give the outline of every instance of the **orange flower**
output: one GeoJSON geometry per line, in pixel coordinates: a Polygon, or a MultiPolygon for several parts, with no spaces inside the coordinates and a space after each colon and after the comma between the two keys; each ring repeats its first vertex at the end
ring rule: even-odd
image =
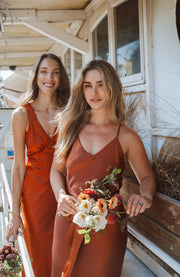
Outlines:
{"type": "Polygon", "coordinates": [[[116,208],[116,207],[118,203],[118,198],[116,196],[112,197],[109,201],[109,209],[113,209],[116,208]]]}
{"type": "Polygon", "coordinates": [[[101,198],[99,198],[96,203],[96,204],[98,208],[101,213],[105,213],[107,209],[107,203],[105,199],[101,198]]]}
{"type": "Polygon", "coordinates": [[[116,207],[121,205],[122,201],[122,196],[119,194],[115,194],[109,201],[109,209],[115,209],[116,207]]]}
{"type": "Polygon", "coordinates": [[[82,193],[82,194],[79,195],[79,197],[80,201],[85,200],[89,200],[90,198],[91,197],[87,194],[82,193]]]}

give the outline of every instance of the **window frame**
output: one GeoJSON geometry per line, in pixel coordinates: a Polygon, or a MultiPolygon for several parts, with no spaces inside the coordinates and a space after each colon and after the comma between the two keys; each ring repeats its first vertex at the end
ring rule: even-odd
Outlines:
{"type": "MultiPolygon", "coordinates": [[[[102,5],[102,9],[99,8],[95,9],[99,11],[95,12],[94,11],[94,15],[90,14],[89,27],[90,34],[89,39],[90,50],[91,48],[90,54],[90,58],[93,59],[93,42],[92,33],[94,30],[105,16],[107,15],[108,23],[108,32],[109,52],[110,62],[116,69],[116,60],[115,37],[115,23],[114,12],[115,8],[121,4],[129,0],[114,0],[112,1],[106,1],[100,4],[102,5]]],[[[145,64],[144,41],[144,28],[143,5],[143,0],[138,0],[139,22],[139,30],[140,52],[140,60],[141,72],[137,74],[135,74],[121,78],[121,81],[123,85],[123,87],[133,87],[138,85],[145,84],[145,64]]]]}

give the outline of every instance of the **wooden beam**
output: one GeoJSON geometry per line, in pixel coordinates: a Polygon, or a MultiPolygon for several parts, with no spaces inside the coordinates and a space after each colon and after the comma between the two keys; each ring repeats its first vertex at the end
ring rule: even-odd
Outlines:
{"type": "Polygon", "coordinates": [[[43,22],[39,21],[33,22],[24,21],[23,23],[28,27],[52,39],[57,42],[67,46],[83,54],[87,54],[88,52],[88,43],[67,32],[56,27],[47,22],[43,22]]]}
{"type": "Polygon", "coordinates": [[[88,21],[86,20],[82,25],[79,31],[78,32],[78,38],[83,39],[85,41],[89,40],[88,39],[88,21]]]}
{"type": "Polygon", "coordinates": [[[36,10],[34,9],[21,9],[23,10],[19,9],[15,10],[16,9],[10,9],[2,11],[5,13],[6,17],[6,21],[3,23],[5,24],[9,22],[12,22],[13,20],[13,23],[17,21],[26,19],[28,18],[30,20],[35,19],[36,15],[36,10]]]}
{"type": "Polygon", "coordinates": [[[18,10],[13,9],[9,9],[9,12],[5,11],[6,16],[6,20],[5,24],[12,21],[12,19],[14,23],[21,20],[22,21],[26,20],[27,21],[37,20],[40,21],[59,22],[67,22],[80,21],[84,21],[86,17],[84,11],[82,10],[37,10],[33,9],[29,10],[22,10],[16,9],[18,10]]]}
{"type": "Polygon", "coordinates": [[[42,52],[20,52],[16,53],[12,53],[0,54],[0,59],[4,59],[17,58],[21,58],[36,57],[40,57],[38,56],[42,55],[42,52]]]}
{"type": "MultiPolygon", "coordinates": [[[[64,57],[63,56],[65,53],[67,48],[69,48],[65,45],[63,45],[58,43],[54,43],[54,44],[48,51],[49,53],[53,53],[57,55],[58,56],[64,57]]],[[[68,32],[74,35],[74,37],[77,33],[79,29],[80,25],[76,22],[77,23],[73,22],[75,23],[71,23],[69,27],[68,32]]]]}
{"type": "Polygon", "coordinates": [[[82,10],[57,10],[53,11],[47,10],[39,10],[41,11],[37,11],[37,20],[43,21],[47,21],[54,22],[54,21],[59,22],[67,22],[80,21],[84,21],[86,17],[84,11],[82,10]]]}
{"type": "Polygon", "coordinates": [[[52,53],[58,56],[61,56],[62,57],[67,47],[67,46],[57,43],[53,43],[55,44],[47,51],[50,53],[52,53]]]}
{"type": "Polygon", "coordinates": [[[15,38],[1,39],[0,42],[0,46],[17,45],[26,45],[43,44],[55,42],[53,40],[46,37],[40,37],[38,38],[15,38]]]}
{"type": "MultiPolygon", "coordinates": [[[[33,68],[31,67],[33,66],[19,66],[15,67],[20,69],[18,70],[24,71],[28,71],[33,68]]],[[[0,70],[6,70],[4,71],[9,70],[10,70],[9,66],[0,65],[0,70]]]]}

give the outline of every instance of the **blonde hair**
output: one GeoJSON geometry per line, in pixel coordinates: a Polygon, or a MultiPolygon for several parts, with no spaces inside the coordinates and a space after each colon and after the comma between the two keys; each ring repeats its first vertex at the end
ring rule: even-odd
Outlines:
{"type": "Polygon", "coordinates": [[[56,146],[55,157],[57,161],[61,160],[62,161],[66,160],[67,157],[75,140],[84,126],[86,125],[89,120],[91,113],[91,109],[86,100],[84,96],[83,89],[83,84],[86,73],[91,70],[98,70],[102,76],[102,80],[105,86],[107,94],[108,89],[110,90],[110,94],[109,105],[112,114],[117,121],[123,123],[125,120],[125,103],[123,97],[122,89],[122,85],[118,76],[115,70],[112,65],[107,62],[103,60],[93,60],[87,64],[82,71],[79,77],[72,90],[72,93],[70,97],[66,107],[63,111],[58,114],[58,137],[56,146]]]}
{"type": "Polygon", "coordinates": [[[28,90],[25,94],[20,100],[18,104],[19,106],[34,101],[38,96],[39,90],[37,82],[38,73],[41,62],[45,59],[48,58],[55,60],[58,64],[60,69],[60,82],[59,87],[56,92],[57,92],[57,102],[60,107],[64,107],[67,103],[68,99],[70,95],[70,85],[68,76],[62,62],[61,61],[59,57],[53,54],[49,53],[45,53],[38,58],[33,68],[33,71],[30,76],[28,84],[28,90]]]}

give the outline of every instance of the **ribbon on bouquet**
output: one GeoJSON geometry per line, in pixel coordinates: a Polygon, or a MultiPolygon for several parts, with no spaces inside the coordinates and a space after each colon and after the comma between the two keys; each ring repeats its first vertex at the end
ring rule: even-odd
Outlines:
{"type": "Polygon", "coordinates": [[[69,256],[66,262],[62,274],[61,272],[61,277],[70,277],[76,260],[78,253],[79,249],[83,239],[83,235],[80,235],[77,231],[79,228],[80,227],[76,224],[72,222],[73,216],[68,217],[68,219],[69,223],[71,221],[69,229],[65,238],[66,242],[71,246],[69,254],[69,256]]]}

